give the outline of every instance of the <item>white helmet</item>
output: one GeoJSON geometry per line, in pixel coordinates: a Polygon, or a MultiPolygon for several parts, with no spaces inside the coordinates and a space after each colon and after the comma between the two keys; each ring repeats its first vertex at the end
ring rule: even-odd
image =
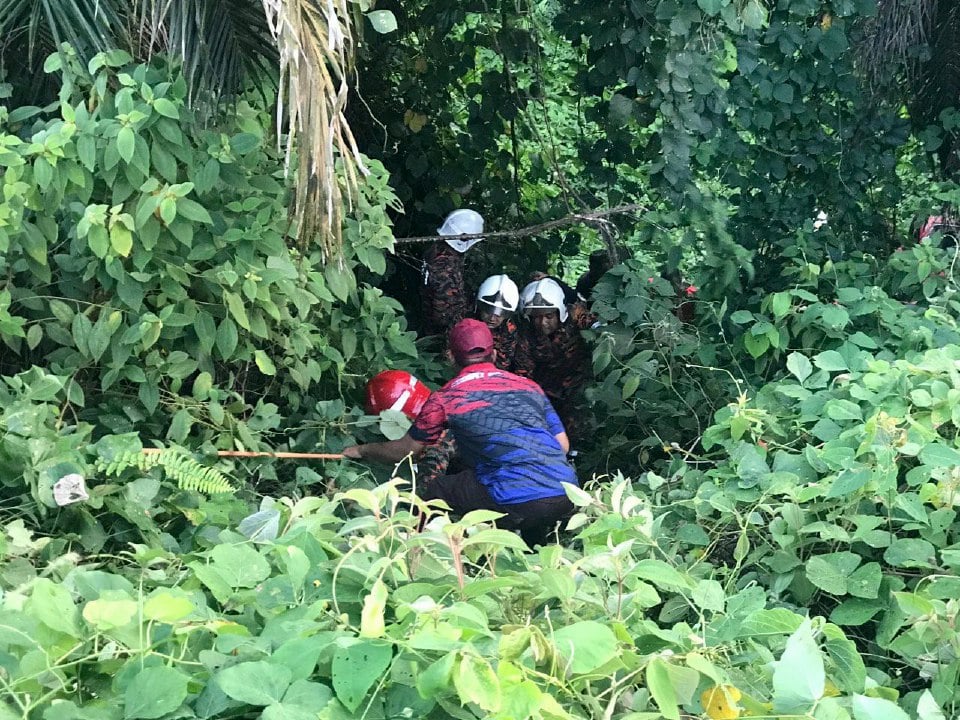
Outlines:
{"type": "MultiPolygon", "coordinates": [[[[452,236],[482,234],[484,230],[484,221],[482,216],[474,210],[466,209],[460,209],[452,212],[447,216],[442,226],[436,232],[442,236],[452,236]]],[[[481,237],[466,240],[446,239],[447,244],[458,252],[463,253],[483,239],[481,237]]]]}
{"type": "Polygon", "coordinates": [[[496,316],[504,315],[508,316],[516,312],[519,302],[519,290],[516,284],[505,274],[490,276],[482,283],[478,291],[476,301],[476,307],[478,311],[482,310],[496,316]]]}
{"type": "Polygon", "coordinates": [[[521,307],[525,316],[529,317],[529,311],[535,309],[541,309],[558,310],[560,322],[565,322],[568,317],[568,311],[565,302],[564,292],[558,283],[549,277],[529,283],[521,293],[521,307]]]}

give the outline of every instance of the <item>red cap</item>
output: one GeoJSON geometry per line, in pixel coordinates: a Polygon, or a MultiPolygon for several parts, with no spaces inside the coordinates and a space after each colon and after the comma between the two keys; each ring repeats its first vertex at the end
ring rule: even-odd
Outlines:
{"type": "Polygon", "coordinates": [[[449,348],[455,359],[459,364],[464,364],[465,361],[474,357],[489,354],[493,348],[493,338],[490,330],[485,323],[475,319],[465,319],[458,322],[449,332],[449,348]]]}

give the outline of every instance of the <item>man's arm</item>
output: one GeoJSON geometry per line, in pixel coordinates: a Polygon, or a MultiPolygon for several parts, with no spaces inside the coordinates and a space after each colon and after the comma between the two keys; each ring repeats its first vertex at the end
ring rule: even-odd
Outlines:
{"type": "Polygon", "coordinates": [[[566,431],[556,434],[555,437],[560,445],[562,450],[565,454],[569,452],[570,448],[569,440],[566,431]]]}
{"type": "Polygon", "coordinates": [[[352,446],[344,449],[343,453],[346,458],[369,460],[386,464],[396,464],[411,455],[416,459],[423,452],[425,444],[415,440],[407,434],[397,440],[352,446]]]}

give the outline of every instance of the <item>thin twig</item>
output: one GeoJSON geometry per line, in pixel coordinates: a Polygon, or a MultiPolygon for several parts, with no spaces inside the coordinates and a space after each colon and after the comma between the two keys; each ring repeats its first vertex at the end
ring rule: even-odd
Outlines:
{"type": "MultiPolygon", "coordinates": [[[[612,215],[631,213],[639,211],[648,211],[647,207],[641,204],[629,204],[589,213],[574,213],[559,219],[515,230],[458,235],[457,240],[482,239],[500,239],[524,237],[541,233],[555,228],[578,223],[608,222],[602,219],[612,215]]],[[[434,235],[399,238],[394,239],[397,244],[416,243],[424,243],[448,238],[448,236],[434,235]]]]}

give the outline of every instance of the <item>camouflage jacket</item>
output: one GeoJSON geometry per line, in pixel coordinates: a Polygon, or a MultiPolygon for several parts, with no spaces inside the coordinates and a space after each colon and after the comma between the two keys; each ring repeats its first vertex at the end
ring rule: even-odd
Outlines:
{"type": "Polygon", "coordinates": [[[423,335],[445,334],[455,323],[469,315],[470,305],[465,289],[464,270],[464,255],[458,252],[442,241],[437,241],[426,250],[423,260],[423,284],[421,288],[424,327],[423,335]]]}
{"type": "Polygon", "coordinates": [[[588,347],[571,316],[551,336],[543,337],[536,335],[532,328],[527,327],[519,334],[512,372],[536,381],[552,401],[570,401],[579,398],[592,373],[592,361],[588,347]]]}
{"type": "Polygon", "coordinates": [[[420,490],[425,489],[432,481],[447,474],[452,459],[457,453],[456,445],[451,432],[447,429],[436,444],[426,446],[422,455],[417,461],[417,483],[420,490]]]}
{"type": "Polygon", "coordinates": [[[515,322],[510,319],[506,319],[499,327],[492,331],[494,342],[494,347],[497,353],[496,365],[499,369],[510,371],[513,365],[519,337],[519,330],[515,322]]]}

